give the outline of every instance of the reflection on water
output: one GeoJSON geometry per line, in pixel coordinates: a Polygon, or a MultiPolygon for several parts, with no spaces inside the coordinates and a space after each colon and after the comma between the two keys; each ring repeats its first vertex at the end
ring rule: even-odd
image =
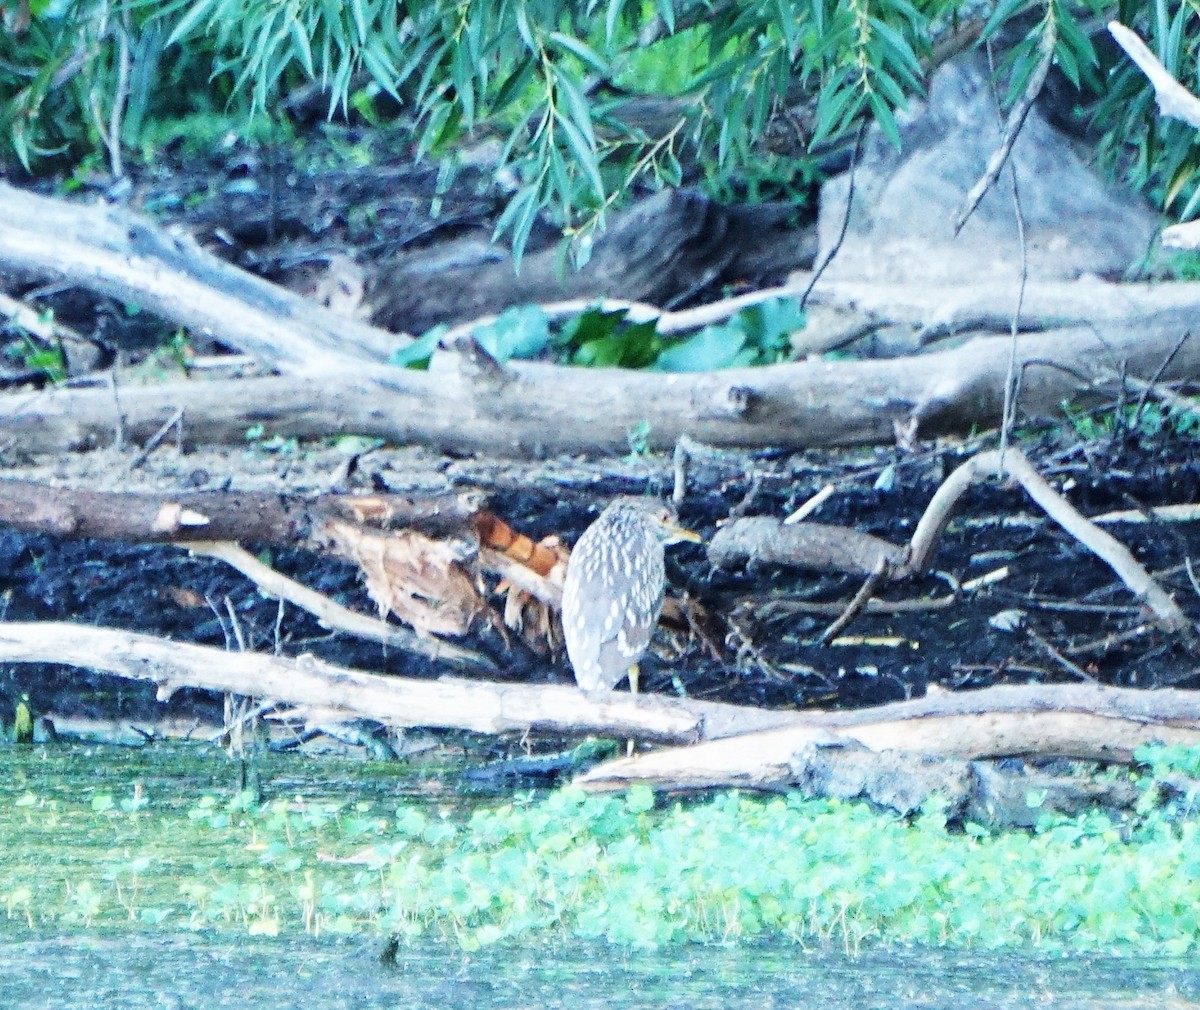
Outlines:
{"type": "Polygon", "coordinates": [[[195,936],[147,937],[125,934],[110,937],[8,938],[0,942],[0,1005],[6,1010],[236,1010],[259,1007],[274,1010],[392,1010],[509,1008],[625,1010],[638,1007],[736,1010],[741,1007],[867,1010],[871,1008],[1119,1008],[1123,1010],[1200,1008],[1200,967],[1180,961],[1093,957],[1021,958],[1005,953],[898,950],[869,952],[849,959],[834,951],[809,951],[783,944],[722,948],[688,947],[668,952],[642,952],[567,942],[465,955],[442,943],[401,949],[395,967],[383,967],[361,942],[249,939],[195,936]]]}

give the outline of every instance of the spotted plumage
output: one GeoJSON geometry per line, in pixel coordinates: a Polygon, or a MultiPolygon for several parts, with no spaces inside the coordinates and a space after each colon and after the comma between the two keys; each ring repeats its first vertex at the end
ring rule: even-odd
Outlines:
{"type": "Polygon", "coordinates": [[[591,696],[608,694],[646,652],[661,612],[665,587],[664,545],[684,539],[698,541],[698,536],[677,526],[673,511],[661,502],[647,498],[625,497],[614,500],[580,538],[569,558],[563,596],[563,626],[568,654],[579,686],[591,696]]]}

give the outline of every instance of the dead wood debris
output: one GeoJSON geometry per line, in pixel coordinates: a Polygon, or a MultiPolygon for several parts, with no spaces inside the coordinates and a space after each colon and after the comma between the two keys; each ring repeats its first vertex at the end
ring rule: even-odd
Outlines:
{"type": "Polygon", "coordinates": [[[369,532],[349,523],[328,522],[325,531],[335,551],[355,562],[363,573],[369,593],[383,615],[392,614],[424,635],[465,635],[489,609],[480,589],[462,568],[462,563],[475,553],[476,546],[460,541],[436,540],[415,531],[391,531],[382,534],[369,532]]]}
{"type": "MultiPolygon", "coordinates": [[[[66,388],[0,397],[0,426],[28,453],[111,444],[118,435],[141,446],[180,410],[182,442],[240,442],[250,424],[265,423],[281,437],[319,436],[338,430],[449,450],[534,455],[556,452],[624,452],[629,431],[645,423],[652,448],[669,449],[685,433],[712,445],[804,447],[893,442],[897,429],[925,436],[995,423],[1012,352],[1009,339],[979,339],[954,350],[887,361],[806,361],[693,375],[565,368],[538,362],[507,362],[497,377],[481,378],[459,340],[435,354],[426,373],[383,364],[405,339],[356,322],[216,260],[193,243],[129,212],[107,207],[80,207],[0,185],[0,198],[9,212],[0,223],[0,266],[56,277],[148,308],[171,322],[204,332],[290,375],[122,389],[119,412],[109,390],[66,388]],[[321,397],[313,398],[313,373],[321,375],[321,397]]],[[[1019,336],[1015,363],[1025,374],[1020,407],[1034,416],[1056,413],[1063,402],[1086,394],[1072,368],[1087,378],[1124,360],[1126,374],[1147,378],[1195,314],[1195,289],[1173,284],[1149,293],[1154,309],[1131,312],[1123,290],[1110,291],[1108,316],[1094,324],[1019,336]]],[[[1188,346],[1164,377],[1168,381],[1197,374],[1200,349],[1188,346]]]]}
{"type": "MultiPolygon", "coordinates": [[[[972,484],[1004,476],[1015,478],[1049,517],[1109,565],[1127,587],[1148,607],[1161,629],[1176,634],[1190,634],[1190,623],[1178,605],[1120,542],[1088,520],[1045,481],[1021,451],[1011,447],[1003,453],[992,450],[977,454],[959,467],[939,487],[916,528],[906,549],[853,530],[813,523],[787,525],[784,521],[761,517],[736,520],[720,529],[709,544],[709,560],[718,567],[730,567],[748,562],[786,564],[823,571],[837,571],[866,576],[870,587],[887,577],[896,581],[926,570],[957,502],[972,484]]],[[[863,599],[853,610],[857,612],[870,601],[863,599]]]]}

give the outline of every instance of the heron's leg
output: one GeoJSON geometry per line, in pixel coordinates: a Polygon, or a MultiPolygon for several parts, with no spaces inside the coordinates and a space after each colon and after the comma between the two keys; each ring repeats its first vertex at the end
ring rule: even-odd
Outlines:
{"type": "MultiPolygon", "coordinates": [[[[639,664],[635,663],[630,666],[628,673],[631,694],[635,699],[638,693],[640,674],[639,664]]],[[[635,747],[635,739],[627,739],[627,756],[631,757],[634,753],[635,747]]]]}

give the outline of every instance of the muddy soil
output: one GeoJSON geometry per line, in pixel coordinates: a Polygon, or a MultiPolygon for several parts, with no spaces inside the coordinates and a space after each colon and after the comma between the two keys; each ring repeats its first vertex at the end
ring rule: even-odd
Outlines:
{"type": "MultiPolygon", "coordinates": [[[[933,683],[948,688],[1087,678],[1127,686],[1192,685],[1200,674],[1183,644],[1145,633],[1129,640],[1105,641],[1143,623],[1141,610],[1107,567],[1038,513],[1020,489],[995,486],[972,490],[934,560],[937,573],[884,589],[877,595],[892,602],[946,598],[954,585],[1007,567],[1008,577],[945,608],[860,616],[833,646],[823,648],[815,639],[834,617],[793,612],[796,601],[842,603],[854,596],[858,579],[777,568],[727,572],[712,569],[701,546],[681,545],[668,552],[670,588],[703,608],[699,629],[664,628],[643,668],[645,690],[771,706],[859,706],[923,695],[933,683]]],[[[219,562],[191,557],[176,548],[69,541],[0,531],[0,586],[9,620],[77,620],[236,649],[235,618],[248,649],[314,654],[342,665],[415,676],[437,676],[444,671],[420,659],[322,630],[311,616],[262,597],[253,585],[219,562]]],[[[941,478],[963,455],[959,446],[923,454],[875,451],[832,457],[744,457],[741,472],[692,488],[681,509],[681,520],[707,537],[731,512],[783,516],[830,481],[839,489],[815,518],[904,543],[941,478]]],[[[572,459],[531,465],[426,458],[413,451],[376,450],[363,458],[358,476],[370,486],[390,489],[482,486],[498,514],[535,539],[555,533],[572,543],[610,495],[668,488],[669,460],[647,457],[588,464],[572,459]]],[[[117,451],[57,461],[21,474],[98,487],[284,487],[314,490],[327,483],[343,456],[337,449],[297,447],[280,452],[163,450],[131,475],[117,451]]],[[[1117,453],[1103,444],[1061,446],[1061,435],[1045,434],[1036,443],[1035,460],[1086,514],[1195,501],[1200,493],[1200,460],[1191,441],[1173,439],[1117,453]]],[[[30,692],[36,708],[102,717],[151,717],[162,711],[143,686],[51,668],[15,667],[4,672],[0,693],[30,692]]],[[[1199,544],[1194,524],[1119,524],[1114,531],[1171,590],[1191,617],[1200,618],[1200,603],[1185,564],[1199,544]]],[[[275,553],[271,561],[284,572],[362,611],[374,609],[353,566],[293,550],[275,553]]],[[[540,653],[488,630],[466,643],[495,658],[504,680],[570,683],[565,657],[540,653]]],[[[212,712],[213,699],[185,692],[172,701],[169,712],[212,712]]]]}
{"type": "MultiPolygon", "coordinates": [[[[992,486],[971,491],[933,561],[939,573],[884,588],[878,595],[893,602],[944,598],[957,584],[1006,567],[1007,577],[946,607],[858,618],[830,648],[816,643],[832,617],[796,612],[795,602],[846,603],[859,587],[857,579],[774,568],[716,572],[701,547],[683,545],[668,552],[670,588],[700,607],[696,629],[664,628],[643,668],[644,690],[771,706],[861,706],[921,695],[935,684],[950,688],[1087,678],[1124,686],[1193,685],[1200,677],[1195,658],[1178,639],[1119,635],[1142,624],[1142,611],[1106,566],[1042,516],[1019,488],[992,486]]],[[[440,218],[427,213],[437,182],[432,172],[384,160],[366,167],[284,169],[289,185],[266,204],[241,151],[202,163],[163,163],[135,174],[133,203],[185,225],[240,264],[277,278],[284,264],[342,252],[368,262],[385,250],[411,250],[438,234],[484,234],[501,202],[475,179],[442,196],[440,218]]],[[[247,648],[316,655],[345,666],[421,676],[445,673],[428,662],[323,630],[310,616],[263,598],[247,580],[217,561],[191,558],[179,549],[61,540],[0,530],[0,605],[9,620],[69,620],[134,630],[236,649],[235,618],[247,648]]],[[[731,454],[694,472],[680,519],[706,537],[730,514],[783,516],[831,481],[837,491],[813,518],[905,543],[936,486],[973,446],[946,444],[834,454],[731,454]]],[[[670,460],[642,455],[606,460],[563,459],[520,464],[436,457],[417,449],[377,449],[363,455],[355,477],[362,487],[392,490],[480,487],[489,494],[492,510],[535,540],[554,533],[573,543],[607,498],[618,493],[664,493],[671,487],[670,460]]],[[[135,469],[134,450],[107,450],[73,458],[29,459],[11,444],[0,453],[0,475],[99,488],[326,490],[346,459],[342,446],[275,443],[267,436],[241,448],[184,452],[165,444],[135,469]]],[[[1028,432],[1024,444],[1037,466],[1086,514],[1195,502],[1200,496],[1200,451],[1189,436],[1117,432],[1083,443],[1071,429],[1028,432]]],[[[150,719],[163,712],[148,687],[51,667],[0,669],[0,712],[27,690],[37,710],[150,719]]],[[[1195,524],[1152,522],[1110,527],[1198,620],[1200,600],[1188,560],[1200,541],[1195,524]]],[[[61,294],[60,316],[93,333],[100,330],[128,363],[170,332],[92,296],[61,294]]],[[[571,682],[564,655],[541,653],[487,630],[466,643],[496,659],[503,678],[533,682],[571,682]]],[[[373,610],[354,567],[298,551],[273,555],[277,568],[352,607],[373,610]]],[[[169,704],[170,713],[213,713],[219,699],[182,691],[169,704]]]]}

